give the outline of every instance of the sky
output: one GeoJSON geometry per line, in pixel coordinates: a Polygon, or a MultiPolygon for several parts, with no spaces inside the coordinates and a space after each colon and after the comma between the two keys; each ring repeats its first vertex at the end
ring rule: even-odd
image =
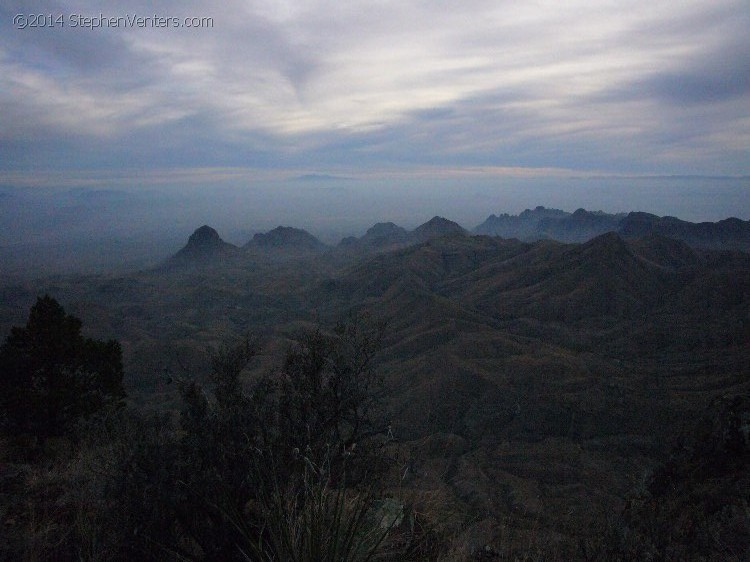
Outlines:
{"type": "Polygon", "coordinates": [[[750,6],[746,0],[508,1],[381,0],[336,2],[319,0],[228,1],[211,5],[188,0],[153,2],[127,1],[16,2],[0,0],[0,185],[34,185],[120,178],[139,174],[194,182],[246,171],[293,178],[433,176],[437,177],[620,176],[679,175],[750,176],[750,6]],[[185,28],[185,18],[211,18],[204,26],[185,28]],[[91,30],[104,17],[115,23],[91,30]]]}

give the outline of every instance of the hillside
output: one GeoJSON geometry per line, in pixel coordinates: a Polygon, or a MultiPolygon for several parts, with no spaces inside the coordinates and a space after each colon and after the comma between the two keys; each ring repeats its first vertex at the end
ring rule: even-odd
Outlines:
{"type": "Polygon", "coordinates": [[[649,235],[655,234],[683,241],[692,246],[703,248],[750,250],[750,221],[745,221],[735,218],[730,218],[716,222],[693,223],[681,220],[675,217],[660,217],[646,213],[630,213],[620,224],[620,231],[623,236],[634,238],[639,238],[649,235]]]}
{"type": "MultiPolygon", "coordinates": [[[[426,501],[459,552],[473,544],[489,545],[508,556],[523,555],[520,545],[532,544],[549,559],[585,558],[581,545],[588,544],[589,553],[643,486],[652,470],[672,470],[685,488],[698,489],[702,485],[670,467],[670,453],[686,430],[685,420],[711,415],[721,396],[746,396],[750,389],[750,255],[736,251],[695,250],[686,243],[657,234],[629,240],[611,231],[578,245],[545,240],[526,242],[490,236],[470,236],[457,224],[437,217],[410,233],[392,224],[378,224],[346,247],[326,249],[305,231],[280,228],[253,238],[243,251],[226,244],[209,226],[198,229],[181,252],[179,260],[210,258],[211,267],[154,269],[122,277],[97,276],[58,278],[1,289],[4,334],[39,293],[50,292],[90,327],[95,337],[116,337],[123,345],[127,390],[139,408],[158,411],[178,408],[176,390],[165,383],[165,373],[204,381],[211,364],[206,350],[249,331],[262,336],[263,347],[248,376],[256,376],[273,367],[302,329],[329,327],[342,318],[360,317],[386,326],[376,366],[390,388],[388,414],[404,467],[400,485],[419,501],[426,501]]],[[[716,498],[722,487],[711,487],[710,498],[716,498]]],[[[722,500],[739,506],[735,497],[722,500]]]]}

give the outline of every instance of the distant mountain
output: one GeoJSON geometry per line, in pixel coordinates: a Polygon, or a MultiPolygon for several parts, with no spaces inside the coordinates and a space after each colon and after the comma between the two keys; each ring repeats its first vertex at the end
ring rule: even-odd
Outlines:
{"type": "Polygon", "coordinates": [[[361,238],[349,237],[342,239],[337,248],[349,254],[353,252],[363,252],[367,254],[379,253],[422,243],[432,239],[458,235],[463,237],[469,233],[458,224],[443,217],[436,216],[410,232],[391,222],[384,222],[373,225],[361,238]]]}
{"type": "Polygon", "coordinates": [[[275,250],[298,252],[322,252],[328,247],[311,234],[304,230],[291,227],[280,226],[266,233],[257,233],[243,248],[248,249],[275,250]]]}
{"type": "Polygon", "coordinates": [[[399,226],[391,222],[378,223],[371,227],[360,240],[364,244],[377,247],[389,246],[405,242],[408,238],[408,234],[406,230],[399,226]]]}
{"type": "Polygon", "coordinates": [[[474,229],[474,233],[507,238],[516,238],[529,241],[544,237],[539,232],[539,223],[546,219],[559,220],[567,217],[571,214],[557,209],[548,209],[542,206],[538,206],[533,210],[526,209],[519,215],[503,214],[499,216],[492,214],[481,224],[474,229]]]}
{"type": "Polygon", "coordinates": [[[170,261],[175,262],[190,262],[211,260],[226,257],[230,255],[234,255],[239,248],[222,240],[217,231],[208,225],[204,225],[194,231],[189,238],[187,244],[172,257],[170,261]]]}
{"type": "Polygon", "coordinates": [[[443,217],[436,216],[418,227],[409,234],[411,240],[418,243],[426,241],[430,239],[454,235],[464,235],[468,234],[466,230],[458,224],[443,217]]]}
{"type": "Polygon", "coordinates": [[[304,174],[296,177],[292,181],[309,182],[324,182],[339,181],[349,179],[345,176],[342,176],[326,174],[304,174]]]}
{"type": "Polygon", "coordinates": [[[353,236],[347,236],[340,241],[337,248],[343,248],[356,250],[361,248],[360,240],[357,237],[353,236]]]}
{"type": "Polygon", "coordinates": [[[652,214],[641,212],[631,212],[620,224],[620,233],[626,238],[639,238],[655,234],[683,241],[694,247],[716,249],[737,249],[745,251],[750,250],[750,221],[745,221],[735,218],[730,218],[716,222],[709,222],[693,223],[669,216],[661,217],[652,214]]]}
{"type": "Polygon", "coordinates": [[[360,238],[351,236],[342,239],[337,248],[351,254],[364,253],[377,253],[385,251],[392,250],[408,245],[410,241],[408,232],[401,227],[391,222],[385,222],[381,223],[377,223],[368,229],[366,233],[360,238]]]}
{"type": "Polygon", "coordinates": [[[532,210],[527,209],[517,216],[505,214],[498,216],[493,214],[481,224],[474,229],[474,233],[509,238],[516,238],[526,241],[533,241],[541,239],[552,239],[565,242],[584,242],[607,232],[618,231],[620,221],[624,218],[625,214],[609,214],[601,211],[591,212],[581,208],[577,210],[572,214],[558,209],[549,209],[539,206],[532,210]]]}
{"type": "Polygon", "coordinates": [[[541,237],[566,242],[584,242],[607,232],[617,232],[620,224],[625,215],[621,214],[614,215],[599,211],[591,212],[580,208],[571,215],[560,217],[559,216],[542,218],[536,227],[541,237]]]}
{"type": "Polygon", "coordinates": [[[531,210],[526,210],[517,216],[505,214],[499,216],[491,215],[474,229],[473,233],[532,241],[543,239],[551,239],[563,242],[585,242],[606,232],[616,232],[628,240],[656,235],[683,241],[693,247],[709,249],[732,249],[746,251],[750,250],[750,221],[730,218],[714,223],[710,222],[694,223],[667,216],[662,217],[642,212],[611,214],[600,211],[593,212],[580,209],[571,214],[557,209],[547,209],[541,206],[531,210]]]}

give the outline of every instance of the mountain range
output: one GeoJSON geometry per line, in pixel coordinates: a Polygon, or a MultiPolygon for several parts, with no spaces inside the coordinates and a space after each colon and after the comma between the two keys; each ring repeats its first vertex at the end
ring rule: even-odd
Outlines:
{"type": "Polygon", "coordinates": [[[750,256],[747,251],[748,222],[736,219],[698,224],[645,214],[568,213],[539,207],[516,216],[492,216],[473,232],[439,216],[410,231],[391,223],[377,223],[362,235],[328,247],[303,230],[283,226],[255,236],[241,248],[227,243],[209,226],[199,228],[165,266],[122,276],[59,277],[0,288],[0,315],[3,333],[19,322],[37,294],[50,293],[101,337],[115,337],[122,343],[129,395],[142,408],[160,411],[179,408],[175,390],[164,383],[164,372],[197,378],[208,376],[211,350],[249,331],[263,338],[263,351],[247,371],[248,380],[277,364],[301,330],[326,330],[344,318],[385,326],[377,367],[390,390],[385,406],[398,446],[399,488],[427,505],[434,520],[461,545],[492,545],[510,559],[529,553],[517,545],[533,544],[545,559],[607,559],[606,550],[597,550],[601,537],[638,535],[642,544],[658,543],[655,527],[670,538],[675,560],[720,550],[712,537],[732,536],[735,543],[748,546],[743,467],[750,445],[743,432],[750,419],[747,396],[750,391],[750,256]],[[702,450],[730,459],[719,467],[698,457],[702,450]],[[675,496],[675,489],[689,490],[689,499],[675,496]],[[679,505],[679,518],[668,510],[679,505]]]}
{"type": "MultiPolygon", "coordinates": [[[[324,252],[357,254],[389,251],[446,236],[486,235],[529,242],[544,239],[570,243],[586,242],[605,233],[617,233],[622,239],[639,239],[651,236],[660,236],[684,242],[695,249],[709,249],[750,251],[750,221],[731,218],[716,222],[693,223],[668,216],[663,217],[641,212],[610,214],[599,211],[593,212],[579,209],[572,213],[538,206],[533,210],[528,209],[517,215],[492,215],[470,232],[454,222],[437,215],[410,232],[391,222],[375,223],[362,237],[346,237],[335,247],[328,246],[305,230],[286,226],[280,226],[266,233],[257,233],[240,249],[244,252],[258,252],[275,255],[312,255],[324,252]]],[[[192,260],[201,261],[215,257],[226,258],[240,253],[238,248],[222,240],[213,228],[204,225],[193,233],[185,246],[171,259],[171,263],[186,263],[192,260]]]]}
{"type": "Polygon", "coordinates": [[[693,223],[668,216],[662,217],[642,212],[610,214],[601,211],[591,212],[580,208],[571,214],[557,209],[548,209],[540,206],[532,210],[526,210],[518,215],[491,215],[481,224],[474,229],[474,233],[530,241],[542,239],[550,239],[566,242],[583,242],[606,232],[616,232],[625,238],[637,238],[656,234],[680,240],[698,248],[750,250],[750,221],[731,218],[716,222],[693,223]]]}

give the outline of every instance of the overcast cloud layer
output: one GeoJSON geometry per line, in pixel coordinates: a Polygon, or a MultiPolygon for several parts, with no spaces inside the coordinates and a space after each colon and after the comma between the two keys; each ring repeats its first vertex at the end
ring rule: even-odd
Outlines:
{"type": "Polygon", "coordinates": [[[40,170],[246,168],[343,173],[375,172],[383,170],[538,168],[625,174],[683,174],[750,175],[750,8],[746,0],[518,1],[465,0],[460,2],[394,0],[333,2],[318,0],[230,1],[212,5],[194,1],[138,2],[0,2],[0,170],[25,174],[40,170]],[[212,29],[72,29],[71,16],[211,17],[212,29]],[[13,16],[36,13],[63,15],[66,27],[18,29],[13,16]]]}

